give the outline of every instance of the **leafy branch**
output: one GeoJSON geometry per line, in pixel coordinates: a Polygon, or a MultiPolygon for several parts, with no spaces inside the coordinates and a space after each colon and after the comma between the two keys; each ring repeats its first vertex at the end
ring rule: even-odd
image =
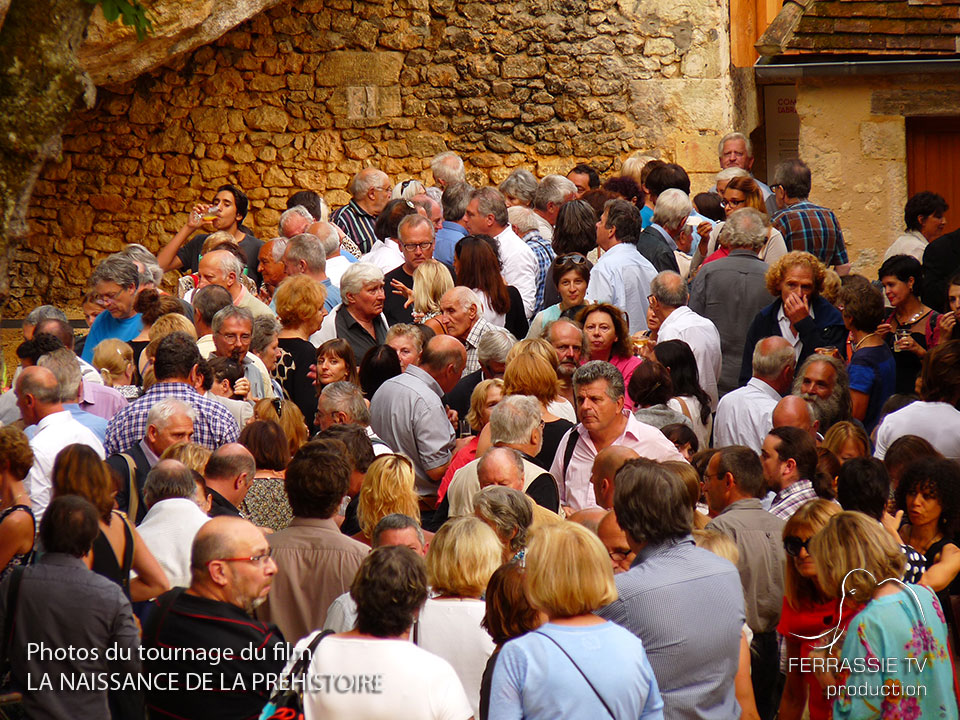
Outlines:
{"type": "Polygon", "coordinates": [[[109,22],[113,22],[122,17],[123,24],[134,28],[137,35],[138,41],[143,41],[153,28],[146,9],[139,0],[84,0],[89,4],[101,6],[104,16],[109,22]]]}

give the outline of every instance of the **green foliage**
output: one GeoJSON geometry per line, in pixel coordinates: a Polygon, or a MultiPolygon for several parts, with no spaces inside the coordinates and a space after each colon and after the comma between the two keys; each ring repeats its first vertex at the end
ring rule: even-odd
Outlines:
{"type": "Polygon", "coordinates": [[[145,7],[139,0],[84,0],[89,4],[101,6],[104,16],[108,21],[113,22],[122,16],[123,24],[134,28],[137,35],[138,41],[143,41],[152,30],[152,26],[145,7]]]}

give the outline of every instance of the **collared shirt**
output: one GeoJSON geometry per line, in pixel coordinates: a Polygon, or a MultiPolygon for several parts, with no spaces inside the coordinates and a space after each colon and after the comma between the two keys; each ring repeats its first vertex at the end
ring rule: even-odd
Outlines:
{"type": "MultiPolygon", "coordinates": [[[[134,677],[140,670],[138,626],[134,619],[131,606],[119,585],[89,570],[81,559],[62,553],[44,553],[37,564],[25,567],[19,593],[9,649],[10,669],[15,689],[22,691],[25,716],[53,720],[109,720],[111,716],[106,688],[63,687],[60,678],[92,678],[95,674],[117,672],[121,678],[134,677]],[[99,651],[68,659],[52,659],[35,652],[28,655],[28,644],[39,643],[48,648],[80,648],[99,651]],[[52,688],[28,693],[28,674],[32,688],[37,688],[45,673],[52,681],[52,688]],[[114,647],[118,649],[117,657],[108,659],[105,652],[114,647]]],[[[0,617],[7,617],[8,584],[0,585],[0,617]]]]}
{"type": "Polygon", "coordinates": [[[353,241],[361,252],[369,252],[378,239],[374,231],[376,217],[359,206],[355,201],[351,200],[347,205],[333,212],[329,221],[340,227],[353,241]]]}
{"type": "Polygon", "coordinates": [[[404,263],[404,258],[398,242],[392,238],[388,238],[385,240],[377,240],[369,251],[360,258],[360,262],[366,262],[374,265],[380,268],[384,274],[388,273],[404,263]]]}
{"type": "Polygon", "coordinates": [[[926,237],[916,230],[908,230],[895,240],[886,251],[883,258],[885,260],[895,255],[904,254],[911,256],[922,262],[924,252],[928,244],[926,237]]]}
{"type": "Polygon", "coordinates": [[[348,590],[359,567],[370,550],[368,546],[343,535],[333,519],[294,517],[288,527],[268,536],[272,556],[278,567],[267,601],[258,611],[258,618],[277,625],[286,638],[301,638],[324,624],[328,607],[342,593],[348,590]]]}
{"type": "Polygon", "coordinates": [[[245,287],[241,285],[241,293],[234,302],[234,306],[247,309],[252,313],[255,318],[262,316],[275,317],[275,315],[268,306],[248,291],[245,287]]]}
{"type": "Polygon", "coordinates": [[[647,330],[646,317],[650,284],[657,272],[653,265],[631,243],[618,243],[602,255],[591,272],[586,297],[588,302],[606,302],[622,309],[627,315],[631,334],[647,330]]]}
{"type": "Polygon", "coordinates": [[[759,499],[749,498],[735,501],[726,507],[707,525],[707,529],[714,529],[723,532],[735,541],[739,552],[738,568],[744,589],[747,624],[754,633],[762,633],[774,630],[779,622],[783,601],[785,555],[782,540],[784,521],[764,509],[759,499]]]}
{"type": "Polygon", "coordinates": [[[877,429],[877,440],[874,456],[883,461],[888,448],[895,440],[905,435],[917,435],[927,440],[939,452],[949,459],[960,459],[960,410],[945,402],[932,402],[918,401],[886,416],[877,429]]]}
{"type": "Polygon", "coordinates": [[[556,254],[549,239],[544,238],[538,230],[532,230],[524,235],[523,240],[533,251],[536,257],[538,268],[535,312],[539,312],[543,309],[544,301],[544,292],[547,282],[547,274],[553,264],[556,254]]]}
{"type": "Polygon", "coordinates": [[[68,445],[76,443],[87,445],[95,450],[101,459],[105,458],[104,447],[94,432],[74,419],[67,409],[46,416],[36,424],[36,433],[29,443],[34,455],[34,462],[24,481],[25,488],[30,495],[32,507],[38,526],[51,499],[52,491],[52,471],[57,454],[68,445]]]}
{"type": "Polygon", "coordinates": [[[719,402],[713,426],[715,448],[733,445],[741,445],[749,447],[757,453],[761,452],[763,442],[772,427],[772,413],[781,397],[769,384],[758,378],[752,377],[746,385],[725,395],[719,402]]]}
{"type": "Polygon", "coordinates": [[[465,228],[459,223],[444,220],[441,228],[436,234],[435,240],[434,259],[444,264],[452,267],[455,255],[455,248],[456,244],[460,239],[468,234],[465,228]]]}
{"type": "Polygon", "coordinates": [[[102,384],[97,384],[84,381],[81,387],[80,407],[87,412],[108,420],[129,404],[127,399],[118,391],[112,387],[108,387],[102,384]]]}
{"type": "Polygon", "coordinates": [[[483,335],[491,327],[487,320],[479,316],[469,331],[464,343],[466,349],[467,357],[466,365],[461,377],[464,377],[480,369],[478,357],[478,345],[483,335]]]}
{"type": "Polygon", "coordinates": [[[625,627],[641,639],[654,672],[664,704],[664,718],[697,718],[701,720],[726,720],[740,716],[734,689],[734,679],[738,667],[741,632],[745,617],[742,585],[736,567],[726,560],[695,546],[691,537],[642,547],[630,571],[614,576],[619,599],[597,611],[597,615],[625,627]]]}
{"type": "Polygon", "coordinates": [[[172,397],[182,400],[195,409],[193,442],[197,443],[214,450],[225,444],[236,442],[239,435],[239,427],[230,412],[222,405],[203,397],[190,385],[180,382],[160,382],[149,389],[146,393],[115,416],[109,423],[105,447],[109,453],[119,453],[138,442],[145,434],[149,410],[159,401],[172,397]]]}
{"type": "Polygon", "coordinates": [[[82,409],[79,404],[73,403],[69,404],[65,403],[63,405],[64,409],[68,411],[75,420],[89,429],[95,434],[100,442],[104,443],[108,421],[107,420],[82,409]]]}
{"type": "Polygon", "coordinates": [[[443,390],[435,379],[418,366],[410,365],[402,374],[386,381],[373,396],[370,407],[370,427],[387,445],[408,456],[413,462],[416,475],[416,488],[419,495],[435,495],[437,484],[429,479],[426,471],[447,465],[452,457],[456,438],[442,401],[443,390]]]}
{"type": "MultiPolygon", "coordinates": [[[[556,456],[550,470],[560,490],[562,504],[571,507],[574,511],[598,507],[591,482],[592,466],[598,451],[589,433],[580,423],[563,435],[559,444],[556,456]],[[579,435],[568,465],[563,469],[564,454],[572,432],[579,435]]],[[[630,412],[625,412],[626,422],[623,432],[612,444],[627,447],[634,450],[642,457],[661,462],[669,460],[683,460],[682,456],[673,444],[658,429],[637,420],[630,412]]]]}
{"type": "Polygon", "coordinates": [[[818,498],[811,481],[806,478],[795,482],[776,493],[771,506],[769,512],[785,521],[790,519],[800,507],[810,501],[818,498]]]}
{"type": "Polygon", "coordinates": [[[708,319],[699,315],[686,306],[677,307],[662,323],[657,334],[657,341],[661,342],[676,339],[686,342],[692,351],[698,366],[700,386],[710,396],[712,407],[716,408],[718,397],[717,380],[721,372],[722,356],[720,335],[715,325],[708,319]]]}
{"type": "Polygon", "coordinates": [[[208,491],[211,501],[211,505],[209,513],[210,518],[223,516],[238,517],[243,517],[243,513],[237,507],[218,492],[208,486],[208,491]]]}
{"type": "Polygon", "coordinates": [[[523,303],[526,316],[528,320],[533,316],[536,304],[538,269],[538,262],[534,252],[513,230],[509,225],[495,237],[499,244],[499,252],[503,278],[506,284],[517,288],[520,293],[523,303]]]}
{"type": "Polygon", "coordinates": [[[211,519],[197,506],[193,500],[184,498],[171,498],[157,502],[153,505],[136,529],[147,547],[163,568],[172,587],[188,587],[191,581],[191,552],[193,540],[201,527],[211,519]]]}
{"type": "Polygon", "coordinates": [[[841,265],[849,263],[842,232],[835,214],[831,210],[815,205],[805,199],[778,211],[772,218],[772,226],[781,232],[788,250],[803,251],[813,254],[828,266],[841,265]]]}
{"type": "Polygon", "coordinates": [[[675,251],[679,248],[672,236],[660,225],[654,222],[649,226],[658,231],[665,241],[670,249],[675,251]]]}
{"type": "Polygon", "coordinates": [[[376,346],[385,343],[388,327],[383,315],[379,315],[372,320],[376,337],[372,337],[369,333],[351,313],[347,307],[341,304],[338,308],[334,321],[337,337],[347,341],[350,345],[358,362],[363,358],[367,351],[376,346]]]}
{"type": "MultiPolygon", "coordinates": [[[[792,322],[786,315],[782,303],[778,310],[777,319],[781,334],[793,347],[795,356],[798,358],[803,351],[803,343],[798,332],[795,334],[792,328],[792,322]]],[[[811,307],[808,312],[811,318],[815,319],[813,308],[811,307]]]]}
{"type": "Polygon", "coordinates": [[[145,457],[150,468],[152,468],[159,462],[159,458],[152,450],[144,439],[142,439],[138,444],[145,457]]]}

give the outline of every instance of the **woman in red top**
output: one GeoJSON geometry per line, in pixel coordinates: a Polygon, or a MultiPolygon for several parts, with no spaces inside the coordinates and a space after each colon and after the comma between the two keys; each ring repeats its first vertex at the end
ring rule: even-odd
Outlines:
{"type": "MultiPolygon", "coordinates": [[[[832,717],[831,702],[826,697],[813,672],[801,672],[799,661],[808,658],[812,647],[825,644],[830,641],[803,640],[796,636],[814,637],[834,628],[838,619],[838,601],[824,595],[818,584],[816,566],[807,549],[810,538],[826,525],[831,516],[841,512],[840,506],[828,500],[818,499],[805,504],[784,524],[783,541],[787,557],[784,580],[785,596],[778,631],[784,637],[786,652],[786,680],[779,709],[779,720],[801,720],[809,697],[809,720],[827,720],[832,717]]],[[[853,613],[845,612],[844,621],[848,622],[853,613]]]]}

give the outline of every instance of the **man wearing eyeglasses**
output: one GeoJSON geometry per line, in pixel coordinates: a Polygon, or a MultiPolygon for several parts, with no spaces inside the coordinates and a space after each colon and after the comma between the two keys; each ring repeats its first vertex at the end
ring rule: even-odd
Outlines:
{"type": "Polygon", "coordinates": [[[364,168],[353,178],[348,188],[353,198],[347,205],[340,208],[331,215],[330,221],[341,228],[354,242],[363,253],[369,252],[377,239],[374,229],[375,220],[391,198],[392,190],[388,176],[377,168],[364,168]]]}
{"type": "Polygon", "coordinates": [[[733,539],[739,551],[738,567],[744,592],[747,624],[754,633],[752,657],[752,678],[757,707],[761,718],[768,719],[773,717],[778,707],[781,686],[779,682],[779,652],[776,632],[782,606],[785,556],[781,540],[785,521],[764,509],[759,498],[764,492],[764,474],[761,462],[754,450],[743,446],[728,446],[719,450],[708,463],[704,476],[704,487],[710,513],[715,518],[707,525],[707,529],[718,530],[733,539]]]}
{"type": "Polygon", "coordinates": [[[245,396],[251,399],[258,399],[266,397],[273,397],[273,389],[262,370],[263,364],[249,350],[252,337],[254,319],[250,311],[230,304],[217,312],[212,321],[214,356],[232,359],[242,367],[248,388],[234,389],[236,394],[245,396]]]}
{"type": "Polygon", "coordinates": [[[143,644],[146,660],[145,670],[155,681],[146,701],[153,717],[210,718],[256,718],[268,698],[271,689],[265,678],[282,670],[287,655],[283,634],[274,626],[253,619],[250,614],[266,599],[277,571],[265,535],[250,522],[236,517],[217,517],[202,526],[194,539],[191,557],[192,580],[189,588],[176,588],[158,598],[145,616],[143,644]],[[177,680],[176,691],[165,690],[168,678],[177,680]]]}
{"type": "Polygon", "coordinates": [[[399,243],[404,263],[385,274],[384,285],[386,291],[383,312],[390,326],[400,323],[413,323],[413,304],[406,305],[407,300],[412,293],[414,271],[423,263],[433,259],[435,243],[435,233],[433,221],[423,215],[416,214],[403,217],[398,226],[399,243]]]}
{"type": "Polygon", "coordinates": [[[135,312],[133,307],[138,288],[139,274],[136,264],[127,257],[117,254],[108,257],[97,266],[90,279],[90,283],[93,287],[97,303],[105,309],[95,319],[85,342],[81,358],[88,363],[92,362],[94,348],[103,340],[113,337],[128,343],[142,331],[141,315],[135,312]]]}

